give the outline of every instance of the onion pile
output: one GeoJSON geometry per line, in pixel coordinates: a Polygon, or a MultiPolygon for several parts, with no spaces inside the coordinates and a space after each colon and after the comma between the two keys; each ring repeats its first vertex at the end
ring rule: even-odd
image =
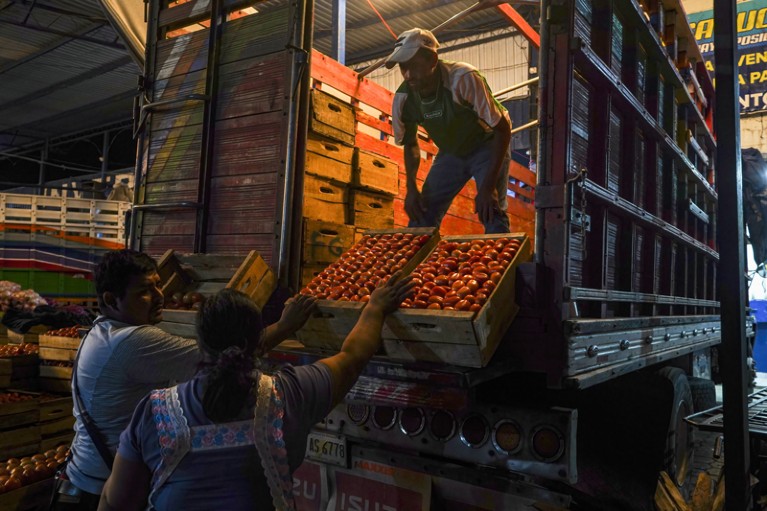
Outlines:
{"type": "Polygon", "coordinates": [[[32,289],[22,290],[20,285],[9,281],[0,281],[0,311],[5,311],[12,309],[32,311],[39,305],[46,305],[48,302],[32,289]]]}

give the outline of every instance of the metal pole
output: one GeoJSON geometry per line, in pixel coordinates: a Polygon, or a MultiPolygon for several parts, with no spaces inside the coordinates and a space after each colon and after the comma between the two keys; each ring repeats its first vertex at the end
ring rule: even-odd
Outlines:
{"type": "MultiPolygon", "coordinates": [[[[548,108],[550,90],[548,78],[549,68],[549,53],[551,43],[549,25],[549,9],[551,4],[551,0],[541,0],[541,9],[540,46],[538,68],[539,81],[538,94],[538,118],[539,122],[538,137],[538,149],[536,171],[536,186],[544,186],[549,184],[550,175],[549,162],[547,158],[548,154],[549,120],[546,113],[548,108]]],[[[537,263],[543,263],[545,227],[545,210],[541,208],[536,208],[535,215],[535,259],[537,263]]]]}
{"type": "Polygon", "coordinates": [[[722,329],[722,355],[725,455],[725,508],[729,511],[748,510],[751,505],[750,490],[748,426],[746,401],[747,393],[746,370],[745,365],[747,354],[745,325],[744,232],[742,208],[742,175],[740,155],[739,95],[736,20],[736,0],[714,0],[714,27],[716,94],[715,128],[717,135],[716,167],[719,202],[718,244],[720,253],[719,277],[722,329]]]}
{"type": "Polygon", "coordinates": [[[346,22],[347,0],[332,0],[332,53],[337,61],[345,66],[346,42],[346,22]]]}
{"type": "Polygon", "coordinates": [[[48,144],[49,140],[46,137],[41,153],[39,164],[38,192],[38,195],[43,195],[44,193],[45,172],[46,162],[48,156],[49,148],[48,144]]]}
{"type": "Polygon", "coordinates": [[[105,185],[107,170],[108,172],[109,160],[109,151],[110,147],[109,132],[105,131],[103,134],[102,146],[101,163],[101,182],[103,187],[105,185]]]}
{"type": "Polygon", "coordinates": [[[536,78],[529,79],[498,91],[492,95],[496,98],[508,93],[519,89],[536,83],[539,81],[539,77],[534,77],[536,78]]]}

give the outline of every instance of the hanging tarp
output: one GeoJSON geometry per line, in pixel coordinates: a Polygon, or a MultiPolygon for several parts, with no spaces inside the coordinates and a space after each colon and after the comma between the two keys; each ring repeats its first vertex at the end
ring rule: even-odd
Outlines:
{"type": "MultiPolygon", "coordinates": [[[[738,41],[738,57],[741,113],[749,113],[767,110],[767,0],[750,0],[737,3],[737,17],[736,21],[738,41]]],[[[688,19],[708,69],[713,75],[714,65],[714,26],[713,11],[709,2],[709,9],[688,14],[688,19]]]]}
{"type": "Polygon", "coordinates": [[[103,10],[125,45],[129,49],[131,56],[142,70],[144,65],[147,27],[145,16],[145,4],[143,0],[99,0],[103,10]]]}

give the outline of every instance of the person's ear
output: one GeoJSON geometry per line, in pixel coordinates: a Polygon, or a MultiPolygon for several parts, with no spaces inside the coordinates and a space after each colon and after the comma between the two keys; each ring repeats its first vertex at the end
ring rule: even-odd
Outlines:
{"type": "Polygon", "coordinates": [[[107,291],[102,294],[102,300],[106,306],[113,309],[117,309],[117,300],[115,294],[111,292],[107,291]]]}

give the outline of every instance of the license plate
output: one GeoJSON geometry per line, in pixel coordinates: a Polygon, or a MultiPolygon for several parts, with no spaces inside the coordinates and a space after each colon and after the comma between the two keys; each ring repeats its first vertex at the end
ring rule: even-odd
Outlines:
{"type": "Polygon", "coordinates": [[[306,454],[306,458],[315,460],[344,467],[348,467],[348,462],[347,458],[348,452],[346,436],[314,431],[309,434],[307,443],[306,454]]]}

